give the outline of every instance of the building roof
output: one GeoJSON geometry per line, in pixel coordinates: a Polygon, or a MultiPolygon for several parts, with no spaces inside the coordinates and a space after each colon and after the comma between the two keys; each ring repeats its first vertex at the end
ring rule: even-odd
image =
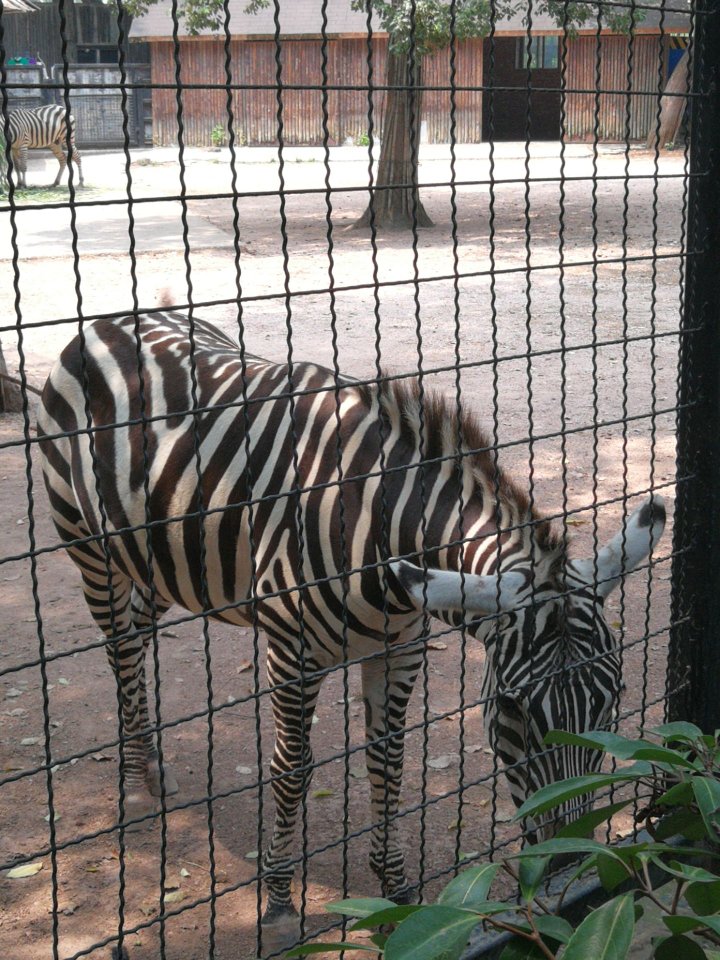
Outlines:
{"type": "MultiPolygon", "coordinates": [[[[323,0],[279,0],[280,35],[284,37],[321,37],[323,0]]],[[[228,0],[231,36],[243,38],[274,37],[276,32],[274,2],[254,14],[245,13],[249,0],[228,0]]],[[[352,9],[350,0],[326,0],[327,19],[326,36],[331,37],[367,36],[367,18],[365,12],[352,9]]],[[[168,39],[173,36],[172,0],[159,0],[150,7],[144,16],[134,18],[130,30],[131,39],[141,40],[156,39],[168,39]]],[[[644,10],[645,16],[639,30],[657,31],[661,6],[671,8],[662,21],[665,32],[680,32],[688,28],[688,14],[675,12],[687,6],[687,0],[638,0],[638,7],[657,6],[656,10],[644,10]]],[[[521,34],[526,32],[525,12],[521,10],[511,18],[498,23],[497,33],[521,34]]],[[[557,21],[548,15],[532,13],[533,32],[559,32],[557,21]]],[[[199,36],[208,37],[221,34],[225,31],[208,29],[200,31],[199,36]]],[[[182,38],[190,35],[185,24],[181,19],[177,34],[182,38]]],[[[373,32],[384,36],[378,18],[373,15],[373,32]]],[[[595,26],[591,23],[590,30],[595,33],[595,26]]]]}
{"type": "Polygon", "coordinates": [[[2,0],[2,7],[3,13],[10,13],[14,12],[21,13],[37,12],[37,5],[29,0],[2,0]]]}

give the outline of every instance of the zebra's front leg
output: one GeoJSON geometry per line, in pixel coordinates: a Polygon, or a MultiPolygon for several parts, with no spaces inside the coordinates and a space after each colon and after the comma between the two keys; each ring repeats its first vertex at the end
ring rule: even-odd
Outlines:
{"type": "Polygon", "coordinates": [[[372,822],[370,866],[381,882],[383,895],[398,903],[411,903],[414,898],[406,879],[403,853],[397,839],[397,820],[404,754],[404,728],[406,709],[421,662],[421,654],[415,651],[380,657],[362,664],[362,682],[366,716],[367,764],[371,793],[371,812],[372,822]]]}
{"type": "Polygon", "coordinates": [[[268,654],[268,678],[272,686],[282,685],[270,694],[275,724],[275,747],[270,767],[276,811],[272,838],[263,856],[262,864],[268,899],[262,922],[262,944],[264,956],[292,947],[298,940],[301,932],[300,918],[290,896],[294,867],[290,862],[298,810],[311,782],[313,757],[310,741],[310,730],[321,681],[312,676],[314,668],[306,659],[302,672],[299,665],[290,666],[278,657],[271,645],[268,654]],[[298,679],[287,685],[290,670],[298,679]]]}

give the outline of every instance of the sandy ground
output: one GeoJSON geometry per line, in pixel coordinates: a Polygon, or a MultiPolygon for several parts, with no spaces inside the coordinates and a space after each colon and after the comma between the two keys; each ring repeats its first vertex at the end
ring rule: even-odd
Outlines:
{"type": "MultiPolygon", "coordinates": [[[[41,385],[59,351],[77,329],[77,317],[157,305],[165,294],[236,334],[240,318],[249,351],[282,361],[291,335],[294,356],[332,364],[334,331],[340,369],[358,376],[373,375],[378,348],[385,368],[399,372],[424,368],[428,384],[454,395],[456,348],[463,366],[459,381],[463,399],[492,430],[494,414],[505,466],[549,515],[573,509],[572,530],[578,555],[617,530],[625,496],[631,508],[651,485],[660,488],[672,513],[684,165],[678,154],[656,160],[648,153],[606,147],[595,164],[589,147],[573,146],[562,160],[555,145],[539,145],[527,163],[522,148],[505,145],[496,153],[492,204],[486,147],[461,148],[456,162],[457,208],[454,248],[450,189],[427,187],[422,197],[437,226],[419,234],[379,234],[375,259],[369,232],[348,229],[364,208],[368,158],[355,148],[334,149],[330,165],[332,226],[330,231],[322,151],[289,150],[283,166],[269,151],[241,150],[236,175],[237,191],[264,194],[230,200],[233,177],[227,153],[187,151],[186,204],[180,203],[180,171],[170,151],[137,152],[131,166],[136,245],[132,267],[124,160],[120,153],[87,156],[82,208],[5,211],[0,218],[1,340],[11,374],[22,364],[30,384],[41,385]],[[239,223],[240,269],[236,270],[233,216],[239,223]],[[276,193],[281,182],[289,193],[282,210],[276,193]],[[183,206],[190,252],[183,256],[183,206]],[[594,195],[589,179],[596,165],[599,178],[594,195]],[[285,260],[281,223],[284,214],[287,239],[285,260]]],[[[165,816],[162,827],[120,839],[117,829],[117,716],[113,684],[97,639],[72,563],[57,550],[18,560],[33,539],[41,549],[55,544],[34,445],[25,448],[22,415],[0,418],[1,537],[0,604],[6,626],[0,654],[0,865],[29,858],[43,869],[24,880],[0,875],[0,956],[5,960],[109,956],[109,947],[90,949],[125,927],[131,960],[199,960],[210,955],[227,960],[254,958],[258,903],[255,855],[272,813],[270,790],[256,786],[273,744],[268,706],[252,702],[254,639],[250,632],[211,624],[212,690],[207,689],[202,623],[187,621],[164,630],[159,653],[162,719],[169,722],[217,705],[212,754],[213,804],[202,802],[208,791],[208,728],[204,717],[169,727],[162,746],[181,783],[177,803],[196,802],[165,816]],[[47,656],[48,728],[43,725],[43,677],[37,664],[41,641],[47,656]],[[52,791],[58,854],[51,858],[48,789],[52,791]],[[162,883],[176,916],[158,924],[162,883]]],[[[401,826],[411,876],[420,878],[431,897],[459,854],[480,854],[512,837],[512,804],[485,745],[477,699],[484,651],[444,634],[428,652],[428,671],[413,700],[409,724],[430,723],[409,733],[401,826]]],[[[312,930],[326,921],[321,905],[329,899],[377,892],[367,870],[368,790],[360,753],[341,755],[364,742],[357,677],[331,676],[321,697],[315,734],[317,769],[301,838],[308,865],[298,872],[297,892],[312,930]]],[[[637,573],[608,603],[609,617],[625,643],[627,725],[662,719],[670,562],[660,562],[651,577],[637,573]]],[[[423,183],[441,183],[449,177],[449,151],[428,147],[420,168],[423,183]]],[[[31,159],[29,182],[49,183],[54,162],[31,159]]],[[[670,553],[671,523],[657,557],[670,553]]]]}

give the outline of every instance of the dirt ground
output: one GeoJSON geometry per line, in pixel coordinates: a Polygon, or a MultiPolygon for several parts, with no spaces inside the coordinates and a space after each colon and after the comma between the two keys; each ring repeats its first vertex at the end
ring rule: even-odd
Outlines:
{"type": "MultiPolygon", "coordinates": [[[[501,145],[495,156],[493,203],[486,145],[458,149],[455,247],[448,187],[426,187],[422,196],[436,227],[420,232],[415,249],[410,234],[380,233],[375,267],[370,232],[349,229],[366,204],[367,157],[352,147],[332,151],[332,231],[328,230],[323,151],[292,149],[282,167],[269,151],[240,151],[236,189],[263,195],[237,199],[241,271],[236,266],[228,152],[187,151],[185,214],[190,254],[184,258],[179,167],[171,151],[145,151],[132,155],[132,212],[136,222],[135,290],[140,306],[193,301],[200,315],[237,334],[239,289],[247,349],[274,360],[286,359],[290,332],[294,356],[332,364],[333,315],[340,369],[360,377],[373,374],[378,340],[383,366],[393,371],[417,370],[420,356],[428,384],[454,395],[456,343],[461,362],[461,397],[492,430],[494,409],[504,465],[547,515],[573,509],[571,530],[578,556],[613,534],[622,520],[622,497],[632,509],[651,486],[663,492],[671,517],[652,575],[638,573],[608,601],[608,616],[625,643],[627,729],[662,720],[672,521],[684,163],[680,155],[655,157],[605,146],[596,162],[585,145],[570,147],[562,161],[556,145],[539,145],[528,162],[518,145],[501,145]],[[276,193],[281,182],[289,193],[282,209],[276,193]],[[286,219],[287,259],[280,226],[286,219]]],[[[0,868],[29,859],[43,868],[23,880],[0,873],[0,957],[6,960],[110,956],[110,945],[91,949],[125,929],[130,960],[202,960],[215,942],[215,960],[248,960],[256,955],[257,851],[271,824],[272,802],[267,786],[257,789],[273,744],[268,704],[253,705],[253,631],[209,624],[213,690],[208,694],[202,622],[188,621],[163,629],[159,654],[162,719],[181,721],[164,731],[162,746],[181,786],[161,826],[120,839],[117,830],[117,710],[113,684],[71,562],[56,549],[27,560],[31,537],[41,551],[55,544],[34,444],[25,445],[25,418],[18,414],[0,417],[1,538],[0,605],[5,626],[0,658],[0,868]],[[212,751],[212,805],[205,802],[209,774],[207,718],[179,719],[206,711],[209,695],[216,707],[212,751]],[[59,851],[50,857],[49,790],[59,851]],[[157,923],[163,882],[171,919],[157,923]],[[43,691],[48,697],[49,738],[43,724],[43,691]],[[41,649],[50,660],[44,679],[38,663],[41,649]]],[[[118,153],[85,157],[86,189],[78,202],[114,200],[109,206],[3,212],[0,221],[0,337],[10,371],[40,387],[59,352],[77,329],[77,318],[133,308],[133,294],[124,157],[118,153]]],[[[429,648],[427,672],[412,700],[401,826],[410,876],[422,879],[425,896],[433,896],[458,855],[479,856],[513,837],[512,803],[484,742],[478,694],[484,651],[444,632],[429,648]]],[[[342,754],[364,742],[357,676],[332,675],[323,687],[314,734],[317,769],[300,840],[308,865],[298,870],[297,893],[312,931],[327,921],[321,904],[344,895],[376,894],[367,866],[368,789],[361,752],[342,754]]],[[[427,148],[420,168],[423,183],[448,181],[448,149],[427,148]]],[[[55,164],[33,157],[28,182],[50,182],[55,164]]]]}

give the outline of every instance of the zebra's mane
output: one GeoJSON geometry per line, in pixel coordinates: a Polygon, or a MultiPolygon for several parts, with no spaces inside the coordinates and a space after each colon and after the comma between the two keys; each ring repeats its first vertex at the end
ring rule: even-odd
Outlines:
{"type": "Polygon", "coordinates": [[[516,514],[518,522],[533,530],[532,538],[535,550],[551,564],[552,570],[559,577],[566,555],[566,539],[555,531],[550,522],[538,513],[527,492],[510,479],[499,464],[493,443],[474,413],[463,409],[458,422],[457,405],[437,391],[423,386],[422,391],[417,377],[394,381],[383,377],[381,382],[366,387],[368,404],[379,401],[390,421],[400,421],[401,429],[407,432],[408,442],[417,447],[421,434],[424,460],[455,459],[459,440],[463,454],[463,470],[471,469],[476,485],[480,487],[483,498],[497,498],[516,514]]]}

